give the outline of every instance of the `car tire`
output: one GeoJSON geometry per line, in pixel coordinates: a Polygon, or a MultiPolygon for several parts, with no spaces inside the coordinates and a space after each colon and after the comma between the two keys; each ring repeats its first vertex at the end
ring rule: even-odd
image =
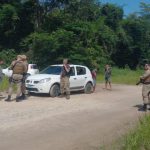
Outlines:
{"type": "Polygon", "coordinates": [[[84,92],[84,93],[88,94],[92,93],[93,86],[92,83],[88,82],[85,87],[84,92]]]}
{"type": "Polygon", "coordinates": [[[51,87],[50,92],[50,96],[52,97],[56,97],[60,95],[60,86],[57,84],[55,84],[51,87]]]}

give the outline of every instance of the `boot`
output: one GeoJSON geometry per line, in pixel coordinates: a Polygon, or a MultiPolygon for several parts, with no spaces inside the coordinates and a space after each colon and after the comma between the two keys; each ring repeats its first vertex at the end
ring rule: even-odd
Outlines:
{"type": "Polygon", "coordinates": [[[142,111],[147,111],[147,104],[144,104],[142,108],[142,111]]]}
{"type": "Polygon", "coordinates": [[[16,97],[16,102],[20,102],[22,100],[21,97],[16,97]]]}
{"type": "Polygon", "coordinates": [[[66,95],[62,94],[58,97],[61,98],[62,98],[66,95]]]}
{"type": "Polygon", "coordinates": [[[23,92],[20,98],[22,100],[26,100],[27,98],[25,94],[23,92]]]}
{"type": "Polygon", "coordinates": [[[11,96],[9,94],[6,100],[5,98],[5,101],[10,102],[11,100],[11,96]]]}
{"type": "Polygon", "coordinates": [[[70,94],[67,94],[66,96],[66,100],[67,98],[69,101],[70,97],[70,94]]]}

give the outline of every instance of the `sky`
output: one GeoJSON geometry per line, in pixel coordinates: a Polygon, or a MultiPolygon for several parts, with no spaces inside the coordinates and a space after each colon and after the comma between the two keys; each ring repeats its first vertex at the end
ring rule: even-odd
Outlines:
{"type": "Polygon", "coordinates": [[[127,15],[131,13],[138,12],[140,11],[140,2],[150,3],[150,0],[100,0],[100,2],[105,3],[110,2],[108,3],[113,3],[123,7],[125,15],[127,15]]]}

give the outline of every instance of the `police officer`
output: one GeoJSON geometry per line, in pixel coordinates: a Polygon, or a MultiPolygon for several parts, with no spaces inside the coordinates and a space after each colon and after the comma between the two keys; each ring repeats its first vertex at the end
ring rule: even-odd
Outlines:
{"type": "Polygon", "coordinates": [[[63,61],[63,65],[62,70],[60,76],[60,89],[61,93],[60,98],[64,97],[65,95],[66,92],[66,99],[70,99],[70,80],[69,82],[70,74],[70,66],[68,64],[68,59],[64,59],[63,61]]]}
{"type": "Polygon", "coordinates": [[[150,90],[150,65],[146,64],[145,65],[144,70],[145,68],[145,73],[143,74],[144,75],[139,78],[142,80],[143,86],[142,90],[143,104],[144,102],[142,110],[145,111],[147,110],[147,105],[150,104],[150,96],[149,98],[150,90]]]}
{"type": "Polygon", "coordinates": [[[17,102],[18,102],[22,99],[20,99],[21,94],[21,90],[23,75],[27,70],[27,68],[23,61],[23,59],[22,55],[18,55],[17,58],[18,59],[12,62],[10,67],[13,71],[13,72],[10,83],[8,93],[8,98],[4,101],[9,101],[7,102],[11,101],[11,97],[13,89],[13,85],[16,84],[17,86],[16,101],[17,102]]]}
{"type": "Polygon", "coordinates": [[[24,72],[23,77],[22,84],[21,88],[22,94],[20,98],[23,100],[27,99],[26,98],[26,92],[25,79],[26,81],[28,74],[27,76],[28,65],[27,56],[26,55],[22,55],[22,60],[24,64],[26,67],[26,72],[24,72]]]}

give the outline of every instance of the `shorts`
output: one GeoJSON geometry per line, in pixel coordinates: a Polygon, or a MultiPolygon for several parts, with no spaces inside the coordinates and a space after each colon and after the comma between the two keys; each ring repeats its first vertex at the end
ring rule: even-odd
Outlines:
{"type": "Polygon", "coordinates": [[[96,86],[96,79],[93,79],[93,85],[96,86]]]}
{"type": "Polygon", "coordinates": [[[105,77],[105,82],[111,82],[111,77],[105,77]]]}

